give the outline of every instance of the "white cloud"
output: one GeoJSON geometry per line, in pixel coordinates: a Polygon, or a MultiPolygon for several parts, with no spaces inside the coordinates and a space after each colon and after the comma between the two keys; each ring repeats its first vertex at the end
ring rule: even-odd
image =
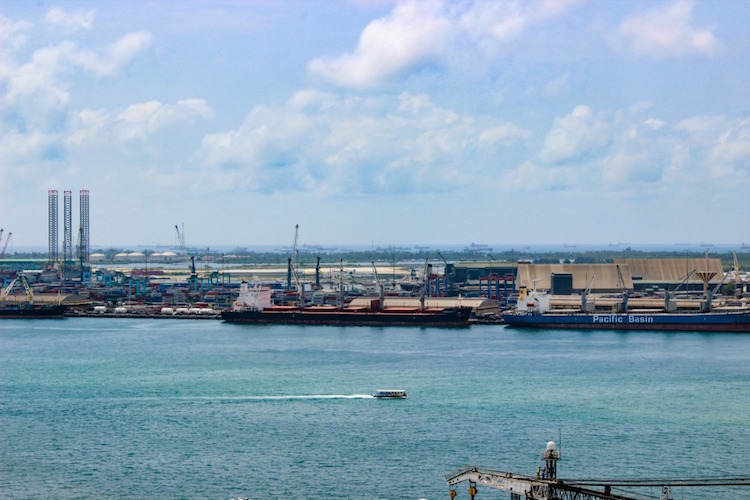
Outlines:
{"type": "Polygon", "coordinates": [[[0,14],[0,40],[4,49],[4,57],[0,59],[0,61],[7,58],[7,53],[10,51],[16,50],[25,44],[27,39],[26,34],[32,27],[33,25],[26,21],[11,21],[0,14]]]}
{"type": "Polygon", "coordinates": [[[26,63],[9,75],[8,90],[6,97],[11,103],[22,96],[32,96],[40,93],[47,94],[58,104],[65,104],[69,101],[68,82],[60,76],[72,69],[81,68],[97,76],[106,76],[114,74],[120,67],[128,62],[147,46],[151,40],[151,35],[144,32],[128,34],[99,53],[82,49],[72,42],[65,41],[53,46],[41,48],[34,52],[30,61],[26,63]]]}
{"type": "Polygon", "coordinates": [[[345,54],[335,58],[316,58],[308,64],[308,70],[338,85],[360,87],[379,83],[414,67],[439,61],[447,39],[451,34],[451,23],[443,14],[440,2],[414,2],[400,3],[388,17],[373,21],[362,32],[356,50],[351,54],[345,54]]]}
{"type": "Polygon", "coordinates": [[[491,143],[499,143],[509,145],[520,140],[529,140],[533,134],[530,131],[522,129],[514,124],[508,123],[504,123],[493,127],[482,132],[480,136],[480,141],[491,143]]]}
{"type": "Polygon", "coordinates": [[[69,32],[74,32],[82,29],[89,30],[93,23],[95,16],[95,10],[90,10],[86,12],[78,12],[70,15],[60,8],[52,8],[46,13],[45,20],[49,23],[53,25],[59,26],[69,32]]]}
{"type": "Polygon", "coordinates": [[[189,123],[197,119],[209,120],[214,118],[214,112],[208,104],[202,99],[188,99],[179,101],[175,104],[165,104],[155,100],[143,103],[133,104],[115,115],[105,110],[97,110],[85,109],[75,115],[72,121],[73,131],[69,133],[66,140],[68,144],[83,147],[97,147],[110,141],[117,143],[125,143],[131,141],[146,141],[157,131],[183,123],[189,123]]]}
{"type": "Polygon", "coordinates": [[[330,94],[306,91],[294,96],[286,106],[279,108],[255,107],[239,129],[204,137],[202,152],[203,163],[210,169],[206,175],[215,179],[225,178],[221,185],[231,183],[252,191],[308,191],[323,196],[359,196],[380,193],[443,191],[467,185],[484,169],[491,168],[499,144],[514,143],[528,135],[518,127],[491,117],[470,118],[436,105],[426,95],[402,94],[397,101],[385,99],[337,98],[330,94]],[[318,112],[323,106],[326,113],[318,112]]]}
{"type": "Polygon", "coordinates": [[[629,17],[620,24],[618,36],[632,50],[637,53],[653,57],[667,57],[682,56],[688,54],[712,54],[718,49],[720,44],[710,29],[706,27],[700,28],[693,25],[692,16],[692,2],[678,1],[660,8],[652,10],[642,15],[629,17]]]}
{"type": "Polygon", "coordinates": [[[497,44],[505,43],[523,33],[528,27],[560,14],[579,0],[530,2],[482,0],[458,3],[447,1],[411,0],[398,3],[389,15],[371,22],[362,32],[357,47],[353,52],[334,57],[323,57],[312,60],[308,65],[308,71],[336,85],[346,87],[365,87],[379,84],[394,77],[420,69],[428,65],[443,65],[450,58],[453,45],[460,45],[461,40],[471,41],[486,50],[492,50],[497,44]]]}
{"type": "Polygon", "coordinates": [[[600,116],[595,116],[589,107],[581,105],[575,108],[569,115],[555,118],[554,124],[545,139],[543,148],[539,156],[541,160],[548,164],[562,162],[574,159],[579,159],[585,155],[594,153],[604,147],[610,139],[608,123],[600,116]]]}
{"type": "Polygon", "coordinates": [[[457,21],[463,31],[465,36],[478,42],[479,46],[486,49],[498,43],[502,43],[516,38],[531,27],[562,14],[581,1],[579,0],[545,0],[532,2],[513,0],[478,0],[465,4],[465,8],[458,16],[457,21]]]}

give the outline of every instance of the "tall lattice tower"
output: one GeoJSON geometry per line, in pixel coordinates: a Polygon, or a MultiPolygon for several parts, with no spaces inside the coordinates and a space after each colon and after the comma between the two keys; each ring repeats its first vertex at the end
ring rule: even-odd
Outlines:
{"type": "Polygon", "coordinates": [[[64,219],[63,252],[62,259],[64,263],[70,263],[73,259],[72,227],[72,192],[67,190],[64,193],[64,219]]]}
{"type": "Polygon", "coordinates": [[[58,190],[48,190],[48,258],[50,263],[56,262],[58,257],[58,190]]]}
{"type": "Polygon", "coordinates": [[[80,236],[79,259],[88,262],[90,253],[89,213],[89,190],[80,190],[80,236]]]}

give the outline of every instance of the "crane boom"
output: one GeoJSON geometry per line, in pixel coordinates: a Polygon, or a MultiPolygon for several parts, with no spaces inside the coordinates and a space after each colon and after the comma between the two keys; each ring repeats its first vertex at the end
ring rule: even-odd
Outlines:
{"type": "Polygon", "coordinates": [[[186,255],[187,254],[185,245],[184,226],[184,222],[183,224],[183,228],[181,232],[180,229],[177,224],[175,224],[175,228],[177,235],[179,247],[182,255],[186,255]]]}
{"type": "MultiPolygon", "coordinates": [[[[4,258],[8,244],[11,238],[12,234],[12,232],[9,232],[2,249],[2,251],[0,251],[0,258],[4,258]]],[[[1,241],[1,237],[0,239],[1,241]]]]}
{"type": "Polygon", "coordinates": [[[11,294],[17,282],[20,282],[23,290],[26,294],[29,303],[33,303],[34,299],[33,291],[28,282],[23,272],[19,272],[16,278],[13,279],[6,288],[0,291],[0,299],[7,299],[11,294]]]}
{"type": "Polygon", "coordinates": [[[290,265],[291,269],[298,291],[300,305],[303,305],[304,299],[304,291],[299,279],[299,276],[297,270],[297,255],[298,233],[299,226],[297,223],[295,226],[295,232],[291,258],[290,261],[290,265]]]}
{"type": "Polygon", "coordinates": [[[586,289],[582,292],[581,297],[581,312],[592,312],[594,308],[594,302],[588,302],[588,297],[590,293],[594,283],[597,276],[593,275],[591,280],[586,289]]]}
{"type": "Polygon", "coordinates": [[[383,308],[385,303],[384,300],[384,289],[383,285],[380,280],[374,260],[371,263],[378,290],[379,302],[379,308],[383,308]]]}

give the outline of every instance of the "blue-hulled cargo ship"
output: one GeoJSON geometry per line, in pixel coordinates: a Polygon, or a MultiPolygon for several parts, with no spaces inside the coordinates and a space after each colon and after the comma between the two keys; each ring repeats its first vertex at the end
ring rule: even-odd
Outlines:
{"type": "Polygon", "coordinates": [[[618,311],[598,311],[591,307],[586,307],[586,296],[582,295],[582,307],[577,310],[556,311],[550,307],[550,295],[534,291],[519,298],[516,308],[503,314],[502,319],[506,324],[517,327],[548,328],[635,330],[699,331],[712,332],[750,332],[750,307],[744,306],[711,310],[710,300],[705,301],[702,309],[687,311],[670,310],[668,295],[665,310],[628,310],[626,295],[618,311]]]}
{"type": "Polygon", "coordinates": [[[670,313],[664,312],[642,313],[638,312],[605,314],[601,313],[549,313],[541,314],[509,312],[502,315],[503,320],[506,324],[520,327],[549,328],[598,329],[636,330],[708,331],[713,332],[750,332],[750,310],[732,312],[698,312],[670,313]]]}

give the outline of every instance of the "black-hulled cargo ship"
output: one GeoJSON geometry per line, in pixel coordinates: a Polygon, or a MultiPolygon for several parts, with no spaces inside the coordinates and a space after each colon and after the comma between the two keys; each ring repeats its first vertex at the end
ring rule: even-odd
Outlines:
{"type": "Polygon", "coordinates": [[[243,282],[238,298],[231,309],[222,312],[222,320],[233,323],[262,324],[294,324],[317,325],[362,326],[420,326],[443,327],[467,327],[470,323],[471,307],[431,308],[382,308],[380,299],[374,298],[369,307],[303,306],[275,306],[271,300],[272,290],[258,285],[251,287],[243,282]]]}
{"type": "Polygon", "coordinates": [[[0,319],[60,319],[64,317],[66,306],[53,304],[42,304],[22,302],[18,303],[12,302],[4,302],[0,304],[0,319]]]}

